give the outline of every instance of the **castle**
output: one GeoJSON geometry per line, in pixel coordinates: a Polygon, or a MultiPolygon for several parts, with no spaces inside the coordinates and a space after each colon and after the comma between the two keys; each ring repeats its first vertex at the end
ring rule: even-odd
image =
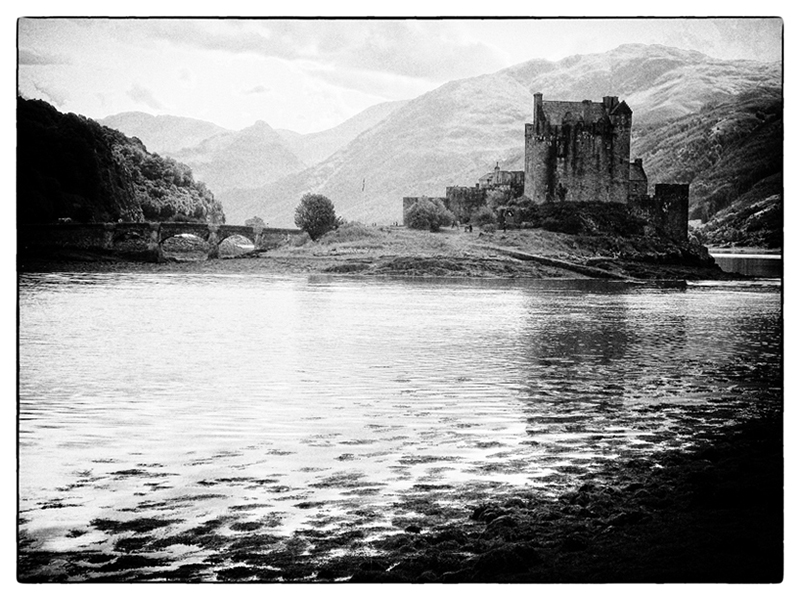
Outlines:
{"type": "MultiPolygon", "coordinates": [[[[451,186],[446,189],[446,197],[441,199],[460,221],[467,221],[473,212],[486,204],[489,194],[502,194],[508,199],[523,197],[538,205],[563,202],[586,203],[608,202],[627,204],[633,213],[645,219],[651,226],[676,239],[686,240],[688,230],[688,185],[674,184],[656,184],[653,196],[648,195],[648,182],[641,158],[630,162],[630,147],[632,112],[626,103],[615,96],[605,96],[601,102],[545,101],[541,93],[534,93],[533,122],[525,124],[524,138],[525,148],[524,171],[502,171],[496,164],[495,171],[482,176],[474,187],[451,186]]],[[[404,213],[415,202],[418,198],[404,198],[404,213]]]]}

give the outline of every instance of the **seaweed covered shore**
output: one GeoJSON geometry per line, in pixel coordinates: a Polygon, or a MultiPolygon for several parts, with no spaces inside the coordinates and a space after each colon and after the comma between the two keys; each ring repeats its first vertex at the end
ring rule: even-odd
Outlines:
{"type": "MultiPolygon", "coordinates": [[[[670,451],[644,460],[631,461],[609,471],[597,473],[578,488],[550,502],[532,495],[501,498],[474,507],[462,526],[417,533],[410,531],[385,542],[386,558],[359,564],[350,581],[438,582],[617,583],[691,582],[696,583],[777,583],[783,580],[783,472],[781,427],[778,419],[758,419],[719,434],[687,452],[670,451]]],[[[327,574],[335,576],[337,565],[329,565],[327,574]]]]}
{"type": "Polygon", "coordinates": [[[783,439],[781,418],[773,415],[754,418],[744,423],[715,431],[686,451],[670,450],[642,459],[630,460],[587,475],[578,487],[555,498],[544,497],[534,490],[487,496],[479,492],[463,499],[459,509],[442,512],[435,489],[414,501],[415,518],[403,523],[399,533],[367,541],[365,531],[316,531],[314,545],[325,553],[311,552],[301,535],[282,541],[255,531],[239,531],[234,544],[224,544],[211,522],[186,540],[159,540],[148,535],[165,523],[144,521],[100,523],[109,533],[125,528],[135,535],[116,553],[39,551],[25,538],[21,540],[17,575],[22,582],[67,581],[165,581],[412,583],[516,582],[521,583],[780,583],[783,579],[783,439]],[[149,543],[160,545],[182,542],[213,550],[208,559],[164,570],[158,558],[139,552],[149,543]]]}

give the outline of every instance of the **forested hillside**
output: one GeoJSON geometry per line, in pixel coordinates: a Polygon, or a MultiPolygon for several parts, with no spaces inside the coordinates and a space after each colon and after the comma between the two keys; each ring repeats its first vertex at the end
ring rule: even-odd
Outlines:
{"type": "Polygon", "coordinates": [[[783,116],[781,90],[773,87],[762,87],[743,93],[728,101],[709,103],[696,113],[662,123],[635,128],[631,154],[642,158],[651,183],[673,182],[690,183],[690,219],[702,220],[701,235],[709,244],[729,244],[775,248],[781,245],[782,224],[783,116]]]}
{"type": "Polygon", "coordinates": [[[79,115],[61,113],[44,101],[17,99],[17,192],[18,222],[23,223],[46,223],[68,218],[83,222],[190,220],[224,222],[222,206],[202,183],[195,182],[191,171],[186,165],[148,152],[142,142],[79,115]]]}

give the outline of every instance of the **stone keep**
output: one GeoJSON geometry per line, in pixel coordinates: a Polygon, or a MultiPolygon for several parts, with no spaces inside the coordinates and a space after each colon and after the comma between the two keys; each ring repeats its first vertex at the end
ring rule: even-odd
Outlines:
{"type": "Polygon", "coordinates": [[[601,102],[544,101],[541,93],[534,94],[533,123],[525,125],[525,172],[524,195],[538,204],[549,202],[613,202],[624,203],[628,202],[630,169],[630,141],[632,112],[625,102],[620,102],[616,96],[605,96],[601,102]]]}

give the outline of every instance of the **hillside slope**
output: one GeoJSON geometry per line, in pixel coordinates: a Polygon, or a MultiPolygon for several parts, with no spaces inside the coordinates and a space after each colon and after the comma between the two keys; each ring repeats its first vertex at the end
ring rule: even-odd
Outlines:
{"type": "Polygon", "coordinates": [[[264,121],[258,121],[253,125],[240,131],[219,133],[195,146],[170,153],[173,158],[189,165],[198,179],[204,182],[216,195],[235,187],[244,187],[257,188],[289,174],[301,171],[306,167],[288,146],[283,138],[264,121]]]}
{"type": "Polygon", "coordinates": [[[156,116],[141,112],[126,112],[110,116],[97,121],[102,125],[122,132],[130,137],[136,137],[140,139],[150,152],[168,154],[189,147],[194,146],[215,135],[228,132],[228,130],[213,123],[196,119],[166,115],[156,116]]]}
{"type": "Polygon", "coordinates": [[[293,152],[307,165],[311,166],[329,157],[335,152],[348,144],[360,134],[379,123],[395,111],[405,105],[407,101],[383,102],[368,108],[337,126],[323,131],[307,134],[301,134],[287,130],[276,130],[283,138],[293,152]]]}
{"type": "MultiPolygon", "coordinates": [[[[472,185],[498,162],[503,169],[522,170],[524,150],[524,123],[531,120],[532,92],[541,91],[546,99],[599,100],[605,95],[616,95],[628,102],[634,112],[634,128],[692,114],[710,102],[724,102],[759,86],[781,86],[781,65],[744,61],[721,61],[696,53],[660,46],[627,45],[602,54],[569,57],[557,62],[534,60],[488,75],[450,82],[403,105],[328,159],[302,172],[256,189],[235,189],[218,194],[233,223],[257,214],[274,225],[292,225],[294,208],[304,192],[315,191],[329,196],[342,216],[349,219],[381,223],[401,221],[402,196],[430,195],[441,196],[448,185],[472,185]]],[[[680,150],[664,144],[665,152],[680,150]]]]}
{"type": "Polygon", "coordinates": [[[17,99],[17,217],[20,224],[53,222],[65,218],[85,222],[168,220],[172,219],[223,222],[225,218],[220,204],[203,184],[196,183],[189,168],[171,159],[148,153],[142,142],[79,115],[61,113],[44,101],[17,99]]]}

